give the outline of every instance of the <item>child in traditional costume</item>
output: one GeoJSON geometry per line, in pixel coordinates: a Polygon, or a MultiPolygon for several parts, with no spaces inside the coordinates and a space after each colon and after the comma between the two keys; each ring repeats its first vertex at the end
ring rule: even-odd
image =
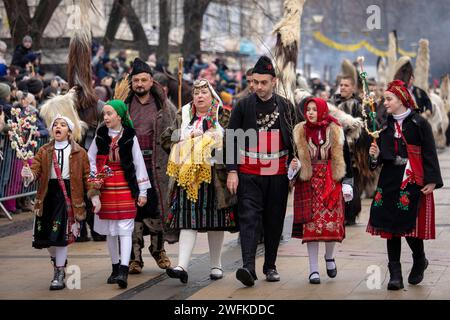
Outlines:
{"type": "Polygon", "coordinates": [[[334,278],[337,274],[337,270],[334,257],[335,242],[342,242],[345,236],[344,223],[344,201],[351,201],[353,194],[352,185],[353,181],[349,151],[345,139],[343,130],[338,121],[330,115],[326,101],[319,98],[309,98],[304,105],[304,113],[306,120],[296,125],[293,132],[294,141],[297,147],[298,159],[292,159],[287,176],[291,180],[296,178],[294,197],[294,211],[293,238],[303,238],[302,243],[307,243],[310,267],[310,273],[309,280],[311,284],[320,284],[320,278],[318,264],[318,256],[319,242],[325,242],[325,256],[327,273],[329,277],[334,278]]]}
{"type": "Polygon", "coordinates": [[[423,280],[424,272],[428,265],[428,261],[425,257],[423,240],[435,239],[435,224],[433,190],[443,186],[432,130],[429,123],[416,112],[416,104],[402,80],[395,80],[389,84],[386,92],[384,105],[388,114],[387,122],[376,143],[372,143],[370,150],[372,168],[382,165],[378,186],[370,211],[370,218],[367,228],[367,232],[387,239],[388,264],[390,279],[387,290],[398,290],[404,288],[400,261],[401,249],[401,237],[405,237],[412,251],[413,265],[407,281],[414,285],[418,284],[423,280]]]}
{"type": "Polygon", "coordinates": [[[32,246],[37,249],[48,248],[54,268],[54,277],[51,283],[50,290],[59,290],[65,288],[65,267],[67,263],[67,255],[68,245],[72,243],[78,235],[79,231],[78,221],[84,220],[86,216],[84,197],[88,189],[89,163],[86,151],[74,141],[73,133],[78,132],[79,124],[75,124],[68,116],[56,115],[49,127],[53,140],[41,147],[32,162],[31,167],[25,166],[22,170],[22,177],[29,182],[39,180],[39,186],[36,197],[34,210],[36,214],[32,246]]]}
{"type": "Polygon", "coordinates": [[[145,205],[147,198],[147,190],[151,187],[145,164],[132,122],[129,117],[128,108],[122,100],[111,100],[104,106],[103,111],[105,125],[99,127],[95,138],[88,151],[91,169],[92,183],[98,187],[91,193],[95,216],[94,229],[97,233],[107,236],[107,243],[112,263],[112,273],[106,282],[110,284],[117,283],[120,288],[127,288],[128,268],[132,243],[132,234],[134,227],[134,220],[137,211],[136,204],[141,207],[145,205]],[[119,254],[119,239],[120,241],[120,257],[119,254]]]}

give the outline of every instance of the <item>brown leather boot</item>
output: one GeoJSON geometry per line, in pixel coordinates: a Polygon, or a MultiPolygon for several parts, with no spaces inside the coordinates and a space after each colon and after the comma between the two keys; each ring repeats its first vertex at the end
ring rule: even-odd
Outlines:
{"type": "Polygon", "coordinates": [[[163,248],[162,250],[151,253],[156,262],[161,269],[166,269],[170,267],[171,266],[171,262],[167,255],[165,250],[163,248]]]}
{"type": "Polygon", "coordinates": [[[141,264],[137,261],[132,261],[129,266],[129,274],[140,274],[142,272],[142,268],[141,264]]]}

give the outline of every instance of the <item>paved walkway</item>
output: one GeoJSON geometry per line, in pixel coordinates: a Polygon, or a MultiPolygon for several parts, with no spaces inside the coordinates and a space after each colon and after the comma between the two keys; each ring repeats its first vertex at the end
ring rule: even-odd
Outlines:
{"type": "MultiPolygon", "coordinates": [[[[158,268],[149,253],[145,251],[144,258],[145,264],[142,275],[129,275],[129,286],[127,290],[120,290],[114,285],[106,285],[106,279],[109,275],[111,266],[105,242],[76,243],[69,248],[69,264],[78,266],[81,273],[81,288],[77,290],[48,291],[48,287],[52,276],[52,272],[47,252],[43,250],[36,250],[31,247],[31,214],[19,214],[12,223],[5,218],[0,220],[0,299],[161,299],[220,300],[235,299],[268,300],[341,299],[450,299],[450,252],[447,247],[450,242],[450,149],[439,155],[445,187],[435,192],[436,208],[437,240],[425,242],[426,253],[430,263],[423,282],[417,286],[409,286],[406,280],[412,264],[412,260],[409,248],[403,241],[402,263],[405,289],[398,292],[390,292],[385,289],[388,279],[386,247],[385,240],[371,236],[365,232],[370,201],[363,200],[363,210],[357,225],[346,228],[346,240],[336,247],[337,277],[333,279],[327,278],[324,259],[319,260],[322,285],[310,285],[308,281],[309,270],[306,246],[296,239],[291,239],[280,246],[277,265],[282,281],[274,283],[266,282],[262,273],[263,247],[258,248],[257,271],[259,279],[253,287],[247,288],[235,279],[235,271],[241,264],[240,248],[237,243],[237,234],[226,234],[223,261],[226,276],[221,280],[215,281],[209,280],[209,260],[206,234],[199,234],[189,274],[189,281],[187,285],[181,284],[178,280],[168,278],[162,270],[158,268]],[[19,226],[28,230],[14,234],[11,230],[19,226]],[[379,279],[380,289],[370,289],[377,286],[377,274],[379,279]]],[[[178,248],[178,244],[166,246],[169,256],[175,265],[178,248]]],[[[320,245],[319,258],[324,255],[324,246],[320,245]]],[[[292,212],[291,204],[288,208],[288,215],[292,212]]]]}

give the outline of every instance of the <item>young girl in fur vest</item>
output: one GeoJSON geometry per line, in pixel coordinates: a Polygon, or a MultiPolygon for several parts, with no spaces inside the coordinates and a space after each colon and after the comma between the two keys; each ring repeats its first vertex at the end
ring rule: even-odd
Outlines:
{"type": "Polygon", "coordinates": [[[97,233],[107,236],[107,243],[112,263],[112,272],[107,281],[108,285],[117,283],[120,288],[126,288],[128,275],[130,257],[132,246],[132,233],[134,229],[134,220],[137,212],[136,203],[140,208],[147,203],[147,190],[151,187],[147,171],[142,154],[131,119],[129,118],[128,109],[124,102],[120,100],[111,100],[103,107],[103,114],[105,125],[100,126],[97,131],[96,136],[88,151],[89,159],[92,173],[98,176],[103,172],[106,165],[112,172],[112,176],[98,179],[98,190],[94,190],[92,199],[95,214],[94,229],[97,233]],[[120,242],[120,256],[119,253],[119,240],[120,242]]]}
{"type": "Polygon", "coordinates": [[[29,183],[36,180],[40,181],[36,197],[34,210],[36,214],[34,225],[33,247],[39,249],[48,248],[54,268],[54,277],[51,283],[50,290],[60,290],[65,288],[65,267],[67,263],[67,257],[68,245],[72,243],[78,235],[79,225],[77,221],[85,220],[86,215],[84,197],[88,188],[89,163],[86,151],[73,140],[74,122],[66,116],[56,115],[48,128],[53,139],[39,149],[30,167],[24,166],[21,173],[23,179],[29,183]]]}
{"type": "Polygon", "coordinates": [[[352,186],[353,182],[349,152],[345,139],[343,130],[337,120],[330,115],[326,101],[319,98],[309,98],[304,105],[304,113],[306,121],[300,123],[295,126],[293,133],[294,141],[297,147],[298,159],[293,159],[290,164],[288,174],[289,180],[295,180],[293,237],[303,239],[302,243],[306,242],[309,256],[310,271],[309,282],[313,284],[320,284],[318,261],[319,242],[325,242],[325,258],[328,277],[334,278],[338,274],[334,258],[334,251],[336,242],[340,242],[345,238],[344,223],[344,201],[351,201],[353,194],[352,186]]]}

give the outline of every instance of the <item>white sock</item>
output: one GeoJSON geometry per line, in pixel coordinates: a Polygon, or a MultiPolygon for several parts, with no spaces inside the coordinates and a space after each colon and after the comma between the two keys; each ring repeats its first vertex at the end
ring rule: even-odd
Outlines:
{"type": "MultiPolygon", "coordinates": [[[[221,260],[222,247],[224,238],[224,231],[208,231],[208,238],[210,258],[210,264],[211,268],[216,268],[222,269],[221,260]]],[[[217,274],[221,274],[221,271],[220,271],[216,269],[212,269],[210,273],[217,274]]]]}
{"type": "Polygon", "coordinates": [[[129,264],[132,246],[132,239],[131,235],[127,236],[119,236],[120,242],[120,254],[121,262],[120,260],[121,265],[123,265],[128,266],[129,264]]]}
{"type": "MultiPolygon", "coordinates": [[[[319,244],[316,240],[315,242],[307,242],[307,248],[309,257],[310,271],[310,275],[314,272],[319,272],[318,261],[318,256],[319,244]]],[[[319,274],[313,274],[310,279],[319,278],[319,274]]]]}
{"type": "Polygon", "coordinates": [[[107,244],[109,252],[111,258],[112,264],[116,264],[119,263],[120,260],[119,255],[118,236],[113,236],[107,235],[107,244]]]}
{"type": "Polygon", "coordinates": [[[192,253],[194,247],[196,242],[197,234],[197,230],[192,230],[184,229],[180,231],[179,242],[179,249],[178,264],[175,269],[181,270],[182,269],[186,271],[188,270],[189,263],[192,253]]]}
{"type": "MultiPolygon", "coordinates": [[[[325,245],[325,259],[333,259],[334,257],[334,251],[336,243],[337,242],[326,242],[325,245]]],[[[326,268],[329,269],[333,269],[336,267],[335,262],[326,262],[326,268]]]]}
{"type": "Polygon", "coordinates": [[[52,246],[48,248],[47,249],[51,257],[54,258],[56,257],[56,247],[52,246]]]}
{"type": "Polygon", "coordinates": [[[66,246],[62,247],[55,247],[56,266],[57,267],[64,267],[66,262],[67,258],[68,247],[66,246]]]}

